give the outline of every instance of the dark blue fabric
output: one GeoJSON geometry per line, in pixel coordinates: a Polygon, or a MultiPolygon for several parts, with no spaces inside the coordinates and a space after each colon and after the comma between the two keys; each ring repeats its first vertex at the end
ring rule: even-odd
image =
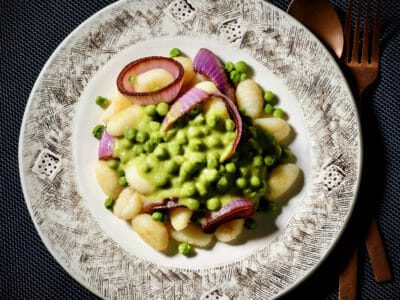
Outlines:
{"type": "MultiPolygon", "coordinates": [[[[1,0],[0,5],[0,65],[1,131],[0,156],[1,168],[0,186],[1,190],[0,229],[0,299],[96,299],[96,297],[77,283],[61,268],[47,251],[36,232],[25,205],[19,179],[17,154],[19,130],[24,110],[29,94],[40,71],[48,58],[57,46],[70,32],[91,15],[113,1],[107,0],[80,1],[76,0],[62,1],[56,0],[38,1],[16,0],[1,0]]],[[[367,145],[371,154],[369,159],[376,163],[368,169],[371,185],[381,192],[376,197],[380,204],[372,208],[379,213],[379,221],[391,261],[395,281],[379,285],[375,283],[370,265],[364,247],[361,248],[360,279],[361,299],[399,299],[400,289],[399,279],[400,273],[399,237],[400,219],[400,88],[400,77],[399,73],[400,61],[400,11],[398,1],[383,0],[383,47],[381,72],[378,82],[364,98],[364,105],[369,137],[367,145]]],[[[289,294],[286,298],[293,299],[337,299],[338,270],[342,257],[340,252],[345,246],[339,244],[329,258],[306,282],[289,294]]],[[[343,17],[345,10],[345,0],[334,0],[333,3],[343,17]]],[[[269,1],[283,9],[287,7],[289,0],[274,0],[269,1]]]]}

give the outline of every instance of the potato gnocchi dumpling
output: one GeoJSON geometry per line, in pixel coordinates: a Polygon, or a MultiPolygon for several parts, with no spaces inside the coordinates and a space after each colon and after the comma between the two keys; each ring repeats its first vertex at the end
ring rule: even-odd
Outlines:
{"type": "Polygon", "coordinates": [[[133,82],[133,87],[136,92],[149,92],[156,91],[166,86],[174,81],[174,77],[167,71],[158,67],[157,69],[153,69],[140,74],[136,76],[135,80],[133,82]]]}
{"type": "Polygon", "coordinates": [[[244,225],[244,219],[237,219],[223,224],[219,226],[215,232],[215,235],[216,239],[222,242],[230,242],[236,239],[242,232],[244,225]]]}
{"type": "Polygon", "coordinates": [[[155,249],[159,251],[163,251],[168,247],[169,241],[169,236],[167,228],[165,224],[161,222],[153,220],[151,216],[147,214],[140,214],[133,218],[131,223],[134,231],[148,244],[155,249]]]}
{"type": "Polygon", "coordinates": [[[236,95],[237,101],[239,108],[244,110],[246,115],[254,119],[258,117],[261,113],[263,109],[263,104],[264,102],[261,89],[259,85],[255,81],[251,79],[247,79],[239,83],[236,89],[236,95]]]}
{"type": "Polygon", "coordinates": [[[139,105],[133,105],[117,113],[111,117],[108,123],[107,130],[110,135],[115,136],[123,136],[126,130],[133,127],[139,123],[144,114],[143,108],[139,105]]]}
{"type": "Polygon", "coordinates": [[[177,231],[180,231],[186,228],[190,222],[190,220],[193,214],[193,211],[185,207],[177,207],[179,208],[175,208],[171,209],[169,215],[172,227],[177,231]]]}
{"type": "Polygon", "coordinates": [[[110,119],[116,114],[132,105],[132,104],[125,96],[120,93],[119,92],[115,98],[116,99],[111,99],[111,103],[110,104],[104,111],[101,118],[104,123],[107,124],[110,119]]]}
{"type": "Polygon", "coordinates": [[[279,200],[287,193],[291,190],[299,177],[300,173],[300,170],[297,165],[291,163],[289,164],[283,164],[276,167],[271,171],[267,180],[267,190],[266,194],[267,198],[271,201],[275,201],[279,200]]]}
{"type": "Polygon", "coordinates": [[[133,218],[141,212],[142,208],[142,200],[140,194],[130,187],[125,187],[122,191],[117,198],[113,207],[113,211],[114,215],[121,219],[125,220],[129,220],[133,218]]]}
{"type": "Polygon", "coordinates": [[[170,231],[171,237],[175,240],[179,242],[186,243],[188,243],[192,245],[200,247],[204,247],[208,246],[211,241],[212,241],[213,235],[204,233],[200,226],[193,223],[190,223],[186,228],[180,231],[173,230],[173,229],[170,231]]]}
{"type": "Polygon", "coordinates": [[[196,75],[196,74],[193,69],[193,63],[191,59],[186,57],[181,56],[173,58],[177,61],[183,66],[184,70],[184,72],[183,85],[186,86],[192,82],[190,81],[193,81],[196,75]]]}
{"type": "Polygon", "coordinates": [[[134,162],[129,162],[125,169],[125,176],[128,183],[131,186],[136,190],[141,193],[145,195],[149,194],[153,191],[155,187],[142,176],[138,171],[135,166],[134,162]]]}
{"type": "Polygon", "coordinates": [[[291,131],[289,124],[284,120],[280,118],[276,118],[272,117],[270,118],[260,118],[255,120],[254,123],[263,129],[268,133],[273,135],[276,140],[279,144],[283,144],[286,142],[290,135],[291,131]]]}
{"type": "Polygon", "coordinates": [[[97,182],[104,193],[109,197],[116,199],[119,195],[123,188],[119,184],[119,177],[116,171],[110,168],[105,161],[98,161],[95,167],[95,174],[97,182]]]}

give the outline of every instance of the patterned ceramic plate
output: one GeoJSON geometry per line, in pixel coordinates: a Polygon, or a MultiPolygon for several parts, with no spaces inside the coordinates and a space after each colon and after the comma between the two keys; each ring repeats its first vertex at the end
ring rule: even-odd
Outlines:
{"type": "Polygon", "coordinates": [[[78,281],[93,292],[103,298],[125,299],[268,299],[280,295],[300,282],[316,268],[334,245],[347,221],[353,206],[359,182],[361,155],[360,129],[357,114],[349,88],[335,61],[311,33],[284,12],[260,0],[243,1],[229,0],[208,1],[190,0],[135,0],[118,2],[102,10],[80,26],[61,44],[46,64],[34,87],[27,106],[21,131],[19,160],[22,184],[28,208],[41,238],[58,262],[78,281]],[[115,80],[120,69],[131,60],[148,55],[168,55],[169,48],[178,47],[192,57],[200,47],[209,48],[224,60],[246,60],[254,70],[254,77],[263,87],[275,91],[281,100],[280,105],[287,111],[297,136],[291,147],[298,157],[298,163],[304,174],[303,190],[283,206],[282,210],[264,220],[263,229],[251,234],[234,245],[219,243],[209,250],[198,250],[194,257],[158,253],[142,242],[126,223],[115,218],[103,205],[104,196],[96,184],[93,172],[97,143],[91,136],[91,130],[98,121],[100,112],[92,102],[96,95],[112,96],[116,93],[115,80]]]}

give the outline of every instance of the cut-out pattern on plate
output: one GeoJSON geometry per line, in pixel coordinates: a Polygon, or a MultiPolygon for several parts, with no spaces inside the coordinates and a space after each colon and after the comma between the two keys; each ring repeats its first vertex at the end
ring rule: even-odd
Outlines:
{"type": "Polygon", "coordinates": [[[195,9],[193,7],[188,1],[184,0],[176,0],[171,3],[168,7],[168,9],[170,13],[175,19],[178,23],[183,23],[187,21],[193,17],[195,13],[195,9]]]}
{"type": "Polygon", "coordinates": [[[32,170],[34,173],[38,174],[41,179],[52,181],[60,170],[61,168],[61,157],[47,149],[42,149],[44,150],[41,150],[33,167],[32,170]]]}
{"type": "Polygon", "coordinates": [[[340,185],[343,181],[344,177],[345,177],[344,172],[341,168],[333,164],[328,167],[325,170],[322,176],[324,185],[327,190],[330,191],[334,189],[340,185]]]}

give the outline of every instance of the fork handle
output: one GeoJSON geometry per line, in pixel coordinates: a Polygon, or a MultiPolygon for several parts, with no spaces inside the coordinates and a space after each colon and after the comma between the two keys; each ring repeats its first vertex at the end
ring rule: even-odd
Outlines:
{"type": "Polygon", "coordinates": [[[345,265],[345,269],[341,272],[339,280],[339,300],[355,300],[357,293],[357,289],[358,255],[358,247],[356,246],[353,251],[352,255],[349,260],[345,265]]]}
{"type": "Polygon", "coordinates": [[[374,217],[371,222],[365,239],[365,242],[370,260],[374,274],[376,282],[380,283],[391,280],[392,277],[389,263],[382,238],[380,234],[376,218],[374,217]]]}

